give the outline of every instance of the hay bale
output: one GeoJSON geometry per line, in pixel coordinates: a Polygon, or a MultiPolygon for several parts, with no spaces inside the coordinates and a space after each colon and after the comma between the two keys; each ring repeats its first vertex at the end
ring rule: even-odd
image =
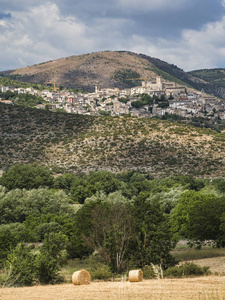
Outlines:
{"type": "Polygon", "coordinates": [[[89,272],[85,270],[79,270],[81,271],[77,271],[73,273],[72,278],[72,283],[75,285],[80,285],[89,284],[91,280],[91,277],[89,272]]]}
{"type": "Polygon", "coordinates": [[[133,270],[129,271],[129,281],[132,282],[139,282],[143,280],[143,272],[140,270],[133,270]]]}

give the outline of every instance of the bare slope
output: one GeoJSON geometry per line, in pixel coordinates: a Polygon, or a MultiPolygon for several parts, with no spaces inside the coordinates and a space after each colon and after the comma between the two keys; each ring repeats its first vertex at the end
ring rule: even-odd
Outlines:
{"type": "Polygon", "coordinates": [[[51,166],[59,166],[77,172],[88,172],[96,170],[105,169],[115,172],[132,169],[139,169],[150,172],[158,176],[179,173],[212,176],[224,176],[225,166],[225,134],[206,129],[195,128],[189,125],[173,123],[156,119],[149,119],[130,117],[94,117],[59,113],[55,113],[22,107],[0,104],[0,163],[2,167],[18,162],[37,162],[51,166]]]}
{"type": "Polygon", "coordinates": [[[202,81],[194,77],[175,66],[149,56],[125,51],[106,51],[104,52],[100,52],[63,58],[11,71],[3,72],[6,75],[10,75],[19,80],[39,83],[54,82],[59,86],[86,89],[90,90],[93,89],[95,84],[99,83],[101,87],[114,87],[123,88],[128,87],[130,82],[117,77],[117,72],[122,72],[125,78],[127,77],[132,78],[133,71],[137,73],[135,77],[140,77],[148,79],[157,75],[161,75],[166,79],[177,82],[181,84],[188,84],[198,88],[202,81]],[[128,77],[127,70],[132,71],[128,77]]]}

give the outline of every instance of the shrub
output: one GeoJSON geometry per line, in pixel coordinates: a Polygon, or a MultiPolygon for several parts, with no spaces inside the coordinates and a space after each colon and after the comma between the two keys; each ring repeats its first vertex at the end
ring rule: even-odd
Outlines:
{"type": "Polygon", "coordinates": [[[204,267],[199,266],[193,263],[186,263],[180,266],[176,266],[168,268],[164,273],[164,277],[183,277],[196,276],[200,276],[212,274],[211,273],[209,270],[209,267],[204,266],[204,267]]]}
{"type": "Polygon", "coordinates": [[[98,267],[92,269],[90,273],[91,273],[91,277],[93,280],[98,279],[102,280],[106,280],[112,277],[113,277],[113,273],[111,271],[109,266],[105,265],[101,265],[97,266],[98,267]]]}
{"type": "Polygon", "coordinates": [[[9,271],[9,275],[6,282],[5,281],[5,285],[24,286],[29,286],[34,284],[35,282],[35,257],[32,253],[30,248],[25,244],[21,243],[17,245],[17,246],[8,256],[7,264],[7,268],[9,271]]]}
{"type": "Polygon", "coordinates": [[[15,245],[20,242],[24,242],[29,240],[29,236],[28,231],[24,224],[18,223],[20,222],[14,222],[16,223],[2,224],[0,226],[0,237],[2,237],[2,235],[4,232],[8,232],[9,235],[13,237],[14,242],[13,244],[15,245]]]}
{"type": "Polygon", "coordinates": [[[146,266],[142,269],[143,273],[143,278],[147,279],[151,279],[156,277],[155,273],[152,266],[146,266]]]}
{"type": "Polygon", "coordinates": [[[38,225],[35,229],[36,236],[38,240],[38,241],[42,241],[44,239],[45,235],[45,234],[49,234],[51,232],[60,232],[62,229],[59,223],[55,222],[48,222],[50,223],[45,223],[38,225]]]}
{"type": "Polygon", "coordinates": [[[36,260],[37,274],[38,281],[42,284],[46,284],[58,282],[60,279],[59,273],[60,269],[67,261],[67,254],[65,249],[67,240],[66,236],[60,232],[58,233],[52,233],[47,234],[46,233],[43,246],[41,248],[40,253],[36,260]]]}

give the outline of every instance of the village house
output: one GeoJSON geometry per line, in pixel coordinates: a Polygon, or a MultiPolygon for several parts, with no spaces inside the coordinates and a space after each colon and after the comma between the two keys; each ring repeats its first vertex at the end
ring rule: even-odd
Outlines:
{"type": "MultiPolygon", "coordinates": [[[[141,117],[150,117],[156,115],[161,116],[167,113],[174,114],[178,114],[185,117],[200,116],[206,116],[212,118],[216,116],[225,119],[225,104],[220,100],[203,92],[194,91],[194,89],[181,86],[176,83],[164,80],[160,75],[150,80],[143,80],[140,86],[120,90],[117,88],[100,88],[97,84],[95,87],[95,91],[92,93],[83,94],[64,91],[50,92],[49,90],[39,91],[32,88],[18,88],[1,86],[0,89],[2,92],[11,91],[24,94],[28,93],[34,95],[40,95],[51,104],[52,109],[60,108],[70,113],[86,114],[91,115],[98,115],[104,112],[113,115],[129,114],[141,117]],[[134,108],[131,103],[137,101],[143,101],[140,95],[144,93],[153,96],[157,96],[160,100],[159,102],[155,101],[153,105],[145,105],[138,108],[134,108]],[[162,101],[166,101],[165,106],[161,105],[162,101]],[[167,108],[167,102],[169,105],[167,108]]],[[[45,104],[43,105],[37,105],[37,108],[44,108],[45,104]]]]}

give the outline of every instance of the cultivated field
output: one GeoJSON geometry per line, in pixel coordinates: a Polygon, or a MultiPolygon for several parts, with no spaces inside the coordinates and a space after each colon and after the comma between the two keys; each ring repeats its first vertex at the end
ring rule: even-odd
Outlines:
{"type": "Polygon", "coordinates": [[[2,288],[0,292],[0,300],[72,300],[77,299],[81,300],[86,299],[95,300],[117,300],[122,299],[126,300],[130,299],[134,300],[139,299],[143,300],[146,299],[155,299],[165,300],[170,299],[176,300],[180,299],[217,300],[225,299],[225,276],[210,276],[206,277],[176,279],[145,280],[139,283],[130,283],[124,280],[117,282],[93,282],[89,285],[75,286],[71,284],[40,286],[17,288],[2,288]]]}

